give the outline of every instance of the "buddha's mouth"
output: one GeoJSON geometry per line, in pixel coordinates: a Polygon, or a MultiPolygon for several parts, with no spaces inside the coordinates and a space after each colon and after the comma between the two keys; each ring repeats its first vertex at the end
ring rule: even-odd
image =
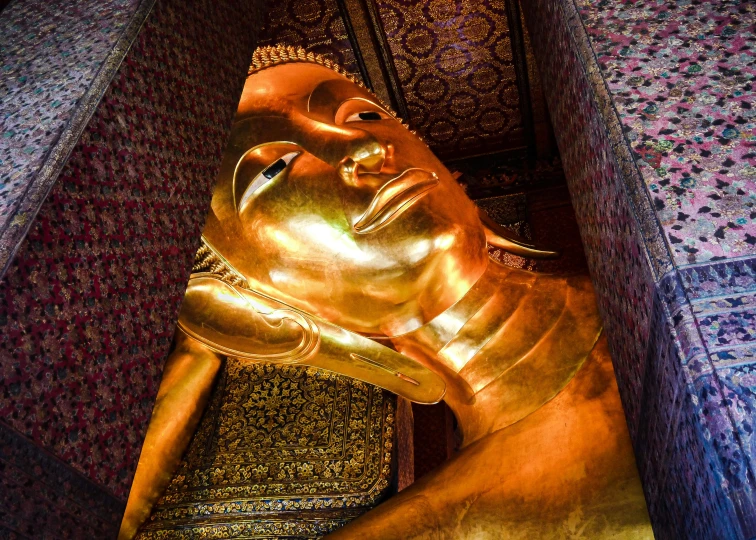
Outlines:
{"type": "Polygon", "coordinates": [[[395,178],[389,181],[380,188],[366,210],[353,226],[355,232],[362,234],[372,233],[388,225],[438,184],[439,180],[436,174],[422,169],[414,168],[406,170],[395,178]]]}

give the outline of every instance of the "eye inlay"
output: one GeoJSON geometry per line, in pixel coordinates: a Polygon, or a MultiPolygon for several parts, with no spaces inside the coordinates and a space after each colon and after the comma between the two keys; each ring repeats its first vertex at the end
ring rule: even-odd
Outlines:
{"type": "Polygon", "coordinates": [[[362,120],[381,120],[381,116],[378,112],[370,111],[368,112],[362,112],[358,113],[359,118],[362,120]]]}
{"type": "Polygon", "coordinates": [[[377,121],[384,120],[390,118],[387,113],[373,110],[363,110],[363,111],[352,113],[347,116],[343,121],[343,122],[347,123],[351,122],[368,121],[377,121]]]}
{"type": "Polygon", "coordinates": [[[254,178],[254,180],[249,184],[239,202],[237,211],[241,212],[248,201],[261,189],[284,172],[293,159],[298,156],[301,152],[289,152],[268,166],[254,178]]]}
{"type": "Polygon", "coordinates": [[[262,173],[265,178],[270,179],[274,178],[278,174],[286,168],[287,163],[284,159],[280,159],[275,162],[266,168],[262,173]]]}

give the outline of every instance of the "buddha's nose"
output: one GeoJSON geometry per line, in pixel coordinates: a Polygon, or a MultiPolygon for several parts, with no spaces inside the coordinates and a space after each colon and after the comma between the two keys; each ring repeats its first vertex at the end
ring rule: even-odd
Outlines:
{"type": "Polygon", "coordinates": [[[338,174],[346,184],[357,187],[364,187],[382,183],[374,174],[381,172],[387,159],[393,152],[392,144],[385,144],[372,137],[362,139],[359,144],[354,146],[349,154],[338,164],[338,174]]]}

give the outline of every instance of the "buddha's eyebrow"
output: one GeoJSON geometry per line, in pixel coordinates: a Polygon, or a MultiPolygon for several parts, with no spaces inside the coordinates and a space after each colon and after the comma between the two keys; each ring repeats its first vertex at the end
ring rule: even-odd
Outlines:
{"type": "Polygon", "coordinates": [[[302,144],[296,134],[302,130],[291,116],[271,114],[266,116],[252,114],[236,121],[234,127],[237,132],[235,146],[240,149],[240,152],[245,154],[259,147],[271,144],[302,144]]]}
{"type": "Polygon", "coordinates": [[[311,92],[308,98],[307,107],[308,112],[316,116],[320,116],[322,120],[332,121],[339,107],[344,101],[355,98],[364,100],[369,103],[381,108],[369,94],[363,91],[352,82],[344,79],[331,79],[319,83],[311,92]]]}

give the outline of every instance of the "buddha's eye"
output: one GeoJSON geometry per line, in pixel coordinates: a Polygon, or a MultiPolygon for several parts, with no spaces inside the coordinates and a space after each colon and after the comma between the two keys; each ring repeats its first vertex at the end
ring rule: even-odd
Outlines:
{"type": "Polygon", "coordinates": [[[240,199],[238,207],[240,212],[251,197],[257,193],[266,185],[281,175],[294,158],[298,156],[301,152],[289,152],[270,164],[258,174],[248,186],[240,199]]]}
{"type": "Polygon", "coordinates": [[[363,111],[361,112],[354,113],[346,117],[345,122],[365,121],[374,121],[391,118],[385,113],[376,111],[363,111]]]}
{"type": "Polygon", "coordinates": [[[377,103],[363,97],[351,97],[341,103],[334,115],[335,124],[344,124],[352,122],[372,122],[395,119],[391,114],[377,103]]]}

